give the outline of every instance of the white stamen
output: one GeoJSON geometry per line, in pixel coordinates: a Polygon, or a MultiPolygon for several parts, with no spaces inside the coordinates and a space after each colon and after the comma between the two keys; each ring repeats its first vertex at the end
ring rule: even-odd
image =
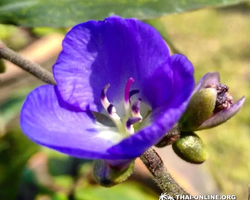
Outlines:
{"type": "Polygon", "coordinates": [[[107,111],[110,117],[117,126],[119,129],[119,127],[121,128],[122,127],[122,123],[121,123],[119,115],[116,112],[116,110],[114,106],[109,101],[106,95],[108,89],[110,85],[108,84],[107,84],[102,91],[101,96],[101,103],[106,111],[107,111]]]}

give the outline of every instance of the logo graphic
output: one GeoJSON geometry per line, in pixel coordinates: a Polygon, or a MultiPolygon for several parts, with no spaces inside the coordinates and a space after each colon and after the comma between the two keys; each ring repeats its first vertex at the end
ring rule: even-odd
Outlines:
{"type": "Polygon", "coordinates": [[[159,200],[174,200],[174,198],[169,195],[165,193],[163,193],[159,196],[159,200]]]}

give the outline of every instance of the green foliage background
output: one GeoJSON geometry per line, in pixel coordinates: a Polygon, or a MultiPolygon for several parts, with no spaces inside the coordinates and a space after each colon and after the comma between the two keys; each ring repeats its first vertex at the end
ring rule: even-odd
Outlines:
{"type": "Polygon", "coordinates": [[[244,0],[153,0],[93,0],[21,0],[0,0],[0,23],[14,24],[28,26],[32,27],[37,26],[44,26],[59,27],[72,26],[78,23],[92,19],[97,20],[101,20],[110,15],[116,14],[125,18],[134,17],[142,20],[159,17],[167,14],[178,13],[210,6],[224,6],[244,2],[244,0]]]}

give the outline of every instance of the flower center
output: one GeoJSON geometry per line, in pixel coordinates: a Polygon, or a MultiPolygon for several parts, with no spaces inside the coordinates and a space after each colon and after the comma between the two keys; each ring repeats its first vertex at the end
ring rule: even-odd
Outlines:
{"type": "Polygon", "coordinates": [[[117,114],[116,109],[112,103],[110,103],[106,95],[109,87],[110,87],[110,84],[107,84],[103,89],[101,93],[101,102],[105,110],[108,112],[109,116],[116,126],[120,132],[124,132],[124,131],[129,134],[133,134],[135,132],[134,128],[134,124],[139,123],[141,122],[143,118],[142,117],[140,111],[141,99],[139,98],[132,103],[131,101],[131,97],[136,94],[139,93],[139,90],[132,90],[130,91],[131,86],[135,79],[131,78],[130,77],[125,86],[124,98],[125,116],[121,119],[119,115],[117,114]]]}

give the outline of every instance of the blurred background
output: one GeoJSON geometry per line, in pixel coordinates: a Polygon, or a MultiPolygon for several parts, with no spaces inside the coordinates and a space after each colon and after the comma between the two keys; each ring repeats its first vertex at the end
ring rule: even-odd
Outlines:
{"type": "MultiPolygon", "coordinates": [[[[242,3],[225,7],[201,9],[180,13],[174,12],[161,18],[145,21],[157,28],[169,44],[173,53],[178,52],[186,55],[195,67],[195,77],[197,82],[206,72],[217,71],[221,74],[221,82],[230,87],[230,92],[236,101],[244,95],[246,96],[246,101],[241,111],[234,117],[226,123],[216,128],[197,132],[204,142],[210,155],[209,159],[201,165],[195,165],[187,163],[175,155],[171,147],[157,149],[167,167],[177,181],[192,194],[235,194],[238,199],[247,199],[250,182],[250,102],[249,98],[250,94],[250,3],[242,3]]],[[[140,160],[137,159],[135,173],[130,179],[119,185],[109,189],[96,185],[91,174],[92,161],[72,158],[48,149],[38,146],[27,139],[19,129],[19,113],[23,102],[27,94],[34,88],[43,83],[14,65],[6,61],[0,60],[0,70],[4,64],[7,70],[0,75],[0,200],[7,200],[17,199],[24,200],[72,200],[104,200],[108,199],[131,200],[151,200],[158,199],[161,191],[154,183],[151,176],[140,160]]],[[[10,48],[18,52],[26,58],[35,62],[50,70],[61,49],[61,42],[69,27],[61,28],[34,27],[6,25],[6,21],[2,20],[0,15],[0,32],[0,38],[10,48]]]]}

